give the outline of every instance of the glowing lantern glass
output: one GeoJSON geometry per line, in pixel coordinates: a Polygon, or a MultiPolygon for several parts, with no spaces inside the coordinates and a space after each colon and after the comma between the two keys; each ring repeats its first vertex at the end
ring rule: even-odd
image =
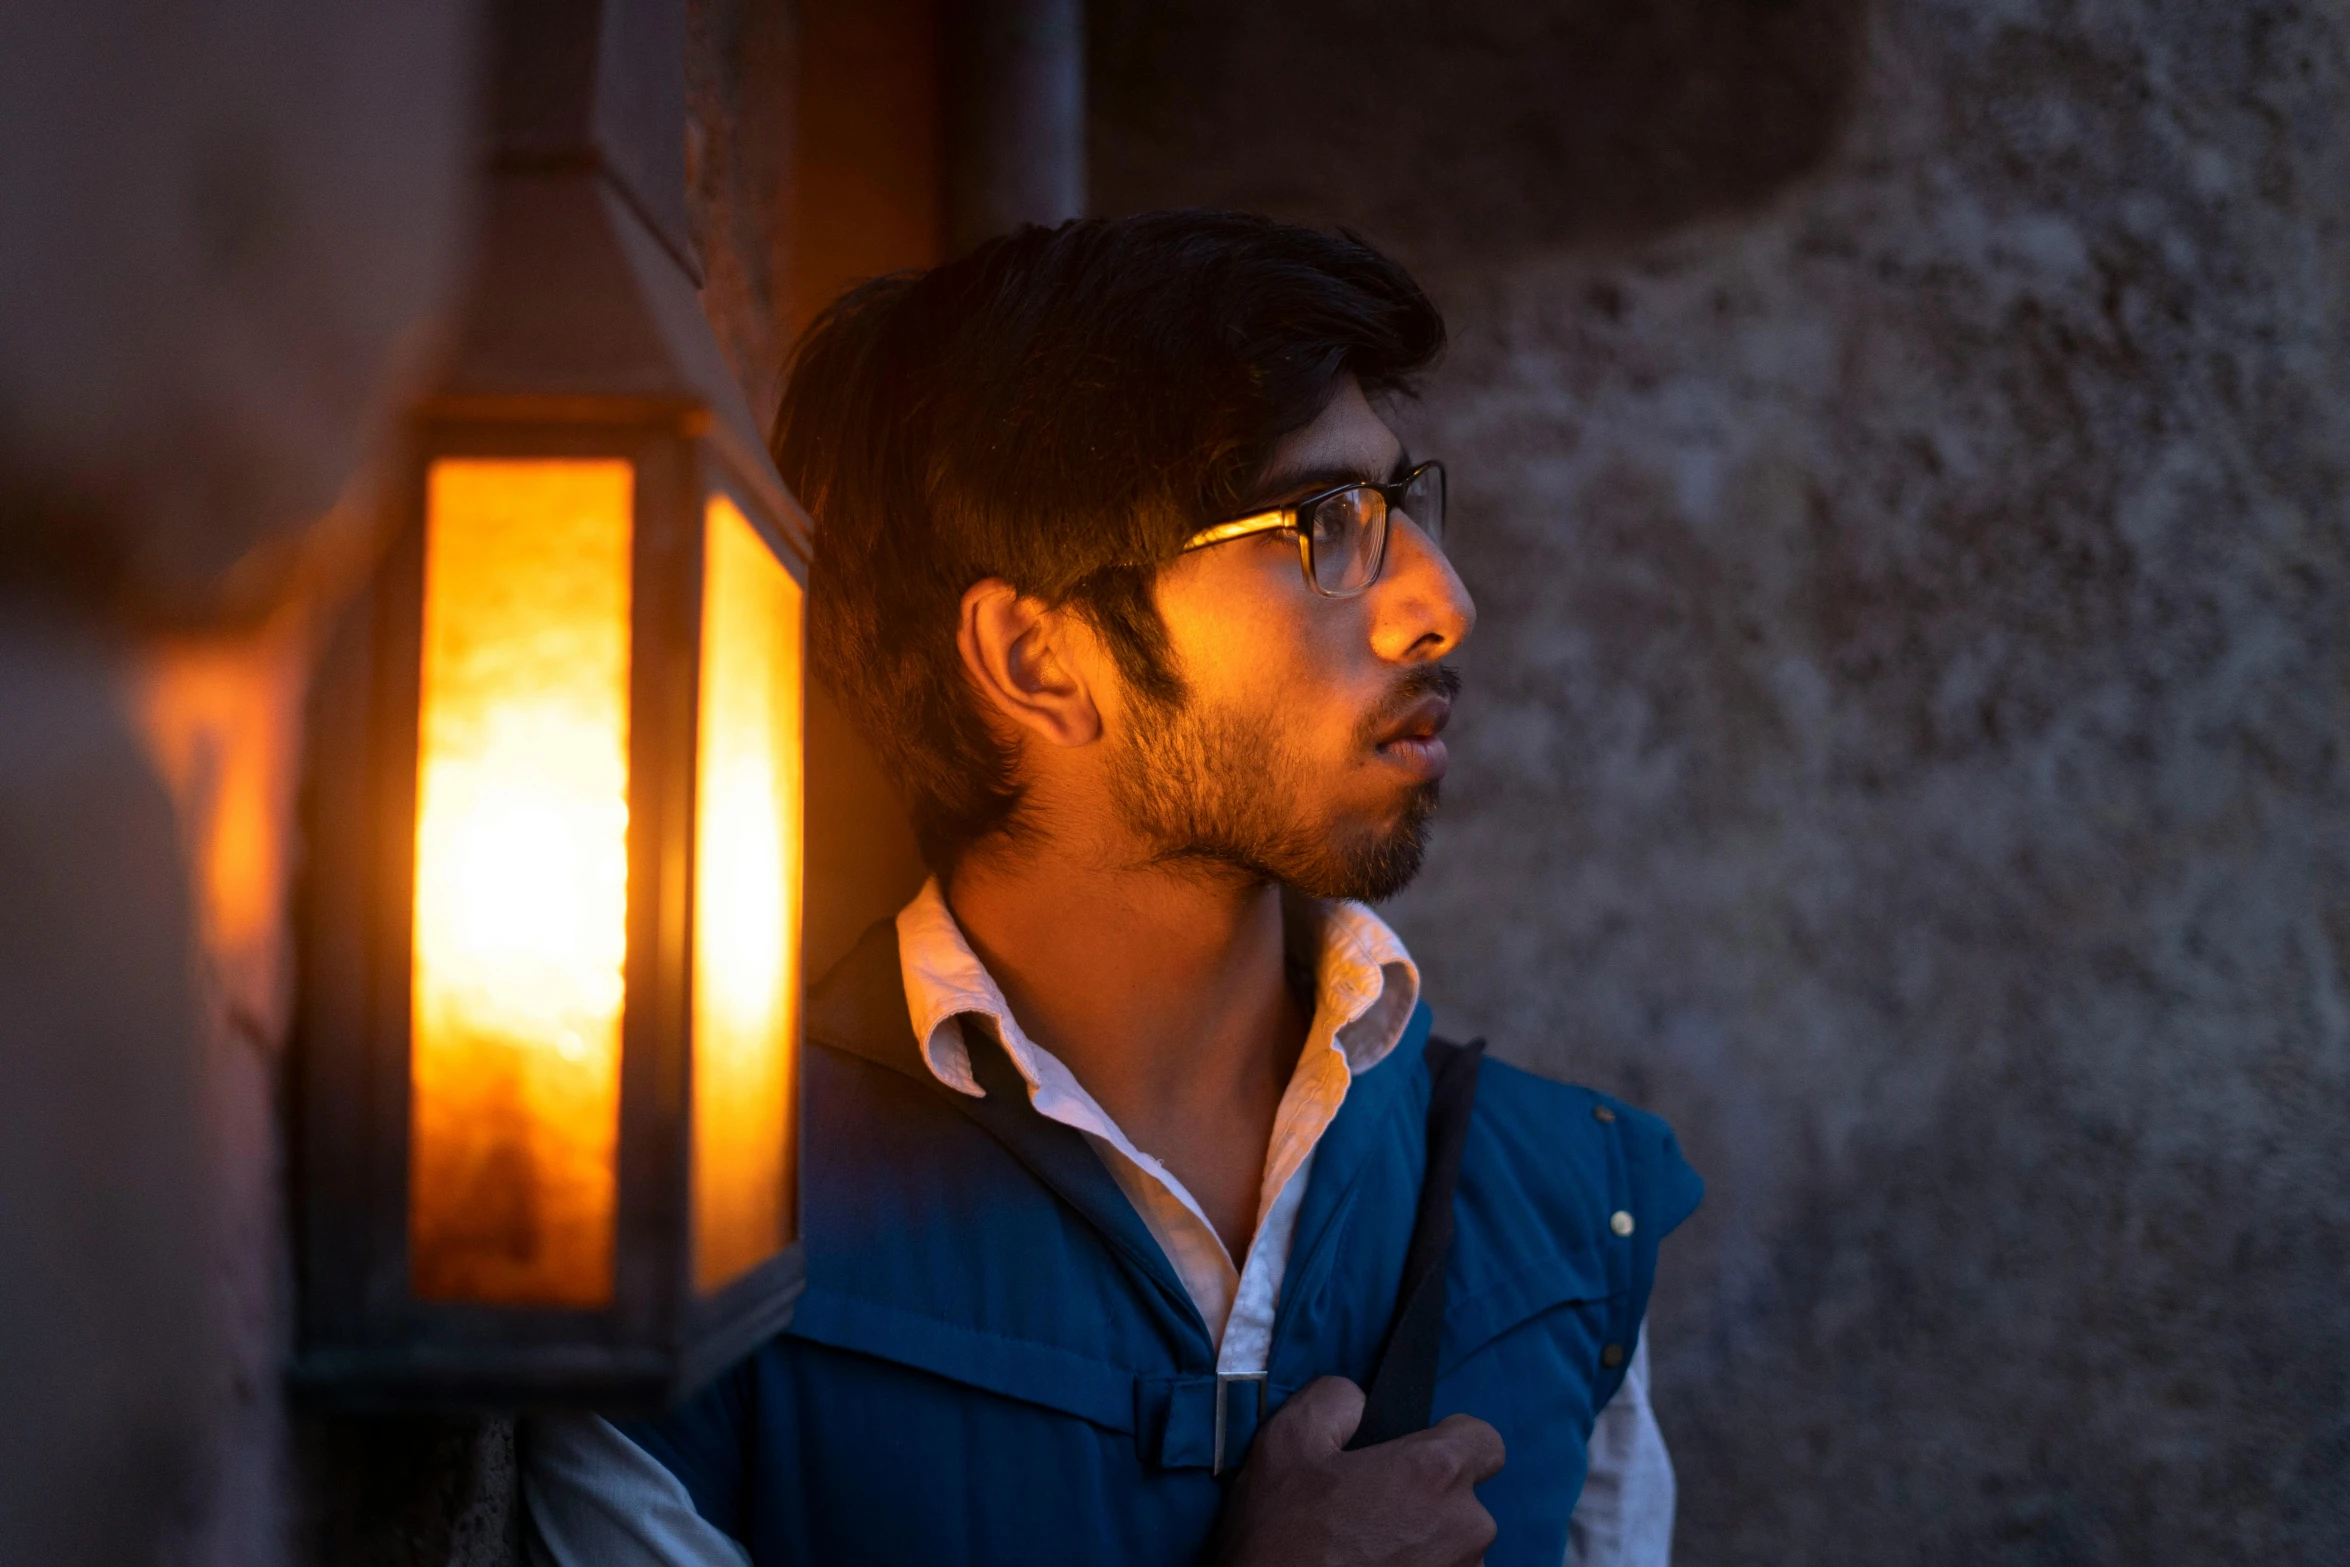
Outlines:
{"type": "MultiPolygon", "coordinates": [[[[332,640],[313,703],[303,930],[298,1161],[302,1263],[300,1382],[346,1402],[422,1406],[566,1403],[645,1408],[675,1396],[785,1324],[798,1289],[796,1108],[803,782],[802,641],[807,522],[775,476],[696,302],[680,208],[632,187],[628,172],[663,160],[615,158],[585,90],[588,160],[527,159],[493,177],[472,298],[448,376],[408,419],[391,555],[332,640]]],[[[552,56],[639,77],[620,98],[643,123],[645,60],[669,59],[682,137],[682,69],[675,6],[632,3],[536,11],[600,36],[552,56]]]]}
{"type": "Polygon", "coordinates": [[[422,1298],[596,1306],[610,1298],[626,936],[631,468],[622,462],[444,460],[428,473],[412,963],[409,1240],[412,1289],[422,1298]]]}

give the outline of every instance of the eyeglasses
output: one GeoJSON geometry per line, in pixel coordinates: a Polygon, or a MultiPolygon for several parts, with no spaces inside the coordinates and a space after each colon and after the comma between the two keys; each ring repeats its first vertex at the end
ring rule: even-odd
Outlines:
{"type": "Polygon", "coordinates": [[[1394,483],[1354,482],[1312,494],[1290,505],[1222,522],[1193,535],[1182,548],[1186,552],[1274,530],[1295,532],[1307,583],[1317,594],[1339,598],[1360,594],[1379,579],[1388,545],[1391,519],[1398,511],[1410,519],[1432,543],[1442,548],[1445,516],[1445,470],[1434,460],[1419,464],[1394,483]]]}

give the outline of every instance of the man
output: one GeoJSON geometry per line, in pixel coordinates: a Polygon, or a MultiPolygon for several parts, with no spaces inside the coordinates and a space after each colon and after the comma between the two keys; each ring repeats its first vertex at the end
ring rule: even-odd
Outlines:
{"type": "Polygon", "coordinates": [[[1694,1207],[1699,1186],[1660,1123],[1612,1100],[1485,1064],[1458,1164],[1431,1429],[1346,1452],[1393,1322],[1430,1148],[1429,1010],[1404,945],[1368,908],[1414,875],[1447,760],[1441,734],[1458,681],[1441,661],[1470,633],[1474,607],[1442,552],[1443,471],[1409,458],[1376,407],[1438,354],[1442,321],[1405,273],[1362,243],[1232,214],[1175,213],[1020,232],[926,275],[880,280],[841,301],[802,344],[777,430],[777,463],[818,521],[811,657],[902,791],[935,878],[811,994],[805,1079],[808,1290],[791,1328],[679,1412],[622,1430],[594,1421],[534,1430],[527,1479],[538,1550],[555,1562],[932,1562],[1663,1563],[1669,1550],[1673,1478],[1648,1405],[1639,1330],[1659,1239],[1694,1207]]]}

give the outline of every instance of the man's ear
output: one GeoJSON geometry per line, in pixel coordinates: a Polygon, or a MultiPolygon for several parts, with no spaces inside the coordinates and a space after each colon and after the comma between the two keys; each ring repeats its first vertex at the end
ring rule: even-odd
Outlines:
{"type": "Polygon", "coordinates": [[[989,578],[972,585],[961,599],[957,644],[968,674],[990,706],[1004,718],[1052,745],[1077,748],[1099,739],[1104,726],[1092,682],[1101,665],[1091,631],[1080,618],[1020,594],[1004,580],[989,578]]]}

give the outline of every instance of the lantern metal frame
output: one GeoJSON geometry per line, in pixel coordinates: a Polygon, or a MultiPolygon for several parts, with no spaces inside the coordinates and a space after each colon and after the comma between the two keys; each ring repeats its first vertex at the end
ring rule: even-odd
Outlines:
{"type": "MultiPolygon", "coordinates": [[[[644,196],[642,171],[661,157],[613,157],[587,90],[578,156],[505,157],[491,178],[476,280],[446,375],[405,417],[383,502],[394,518],[382,567],[340,617],[313,688],[298,918],[300,953],[289,1145],[299,1287],[293,1385],[311,1398],[347,1408],[426,1409],[576,1406],[628,1413],[671,1403],[787,1324],[804,1279],[796,1215],[787,1247],[705,1296],[694,1277],[692,978],[699,675],[707,502],[723,492],[805,593],[812,527],[775,473],[693,292],[700,276],[682,232],[682,9],[672,0],[606,0],[572,7],[509,6],[516,16],[588,27],[585,45],[551,53],[575,68],[635,75],[618,97],[633,123],[675,133],[679,190],[644,196]],[[626,934],[610,1299],[598,1307],[509,1306],[418,1299],[410,1288],[411,988],[428,473],[436,459],[626,459],[632,466],[626,934]]],[[[789,1177],[797,1193],[798,1070],[793,1069],[789,1177]]]]}

